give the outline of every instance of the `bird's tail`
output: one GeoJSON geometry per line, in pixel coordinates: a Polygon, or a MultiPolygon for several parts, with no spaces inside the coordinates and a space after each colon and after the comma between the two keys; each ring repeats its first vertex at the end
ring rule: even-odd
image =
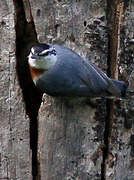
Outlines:
{"type": "Polygon", "coordinates": [[[121,95],[123,97],[125,97],[126,93],[126,91],[128,87],[129,84],[123,81],[116,80],[112,79],[113,82],[116,87],[120,89],[121,95]]]}

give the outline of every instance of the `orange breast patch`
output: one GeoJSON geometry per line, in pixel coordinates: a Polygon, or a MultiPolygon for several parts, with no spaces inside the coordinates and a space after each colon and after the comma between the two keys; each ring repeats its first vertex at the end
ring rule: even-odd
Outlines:
{"type": "Polygon", "coordinates": [[[43,69],[38,69],[34,67],[31,67],[30,65],[30,71],[32,78],[33,79],[38,77],[42,74],[44,74],[42,73],[46,71],[43,69]]]}

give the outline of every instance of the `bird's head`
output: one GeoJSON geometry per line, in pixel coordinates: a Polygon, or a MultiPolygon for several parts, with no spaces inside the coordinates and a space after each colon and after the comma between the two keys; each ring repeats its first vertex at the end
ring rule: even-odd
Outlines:
{"type": "Polygon", "coordinates": [[[56,52],[55,48],[52,45],[41,43],[39,44],[38,44],[32,47],[30,53],[28,57],[28,62],[30,66],[30,67],[38,69],[42,69],[42,70],[46,71],[50,68],[56,63],[57,59],[56,52]]]}

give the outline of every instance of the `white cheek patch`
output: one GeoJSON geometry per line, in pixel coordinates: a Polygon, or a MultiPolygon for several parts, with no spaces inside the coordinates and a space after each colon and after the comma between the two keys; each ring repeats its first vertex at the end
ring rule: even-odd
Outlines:
{"type": "Polygon", "coordinates": [[[48,56],[43,59],[32,59],[31,56],[30,54],[28,58],[28,63],[31,64],[29,65],[38,69],[42,69],[47,70],[53,66],[56,62],[57,61],[57,57],[54,55],[48,56]]]}
{"type": "MultiPolygon", "coordinates": [[[[57,61],[57,57],[55,54],[51,54],[47,53],[49,54],[45,56],[46,55],[42,56],[37,56],[36,58],[32,58],[33,54],[34,56],[35,50],[34,48],[31,48],[31,51],[28,57],[28,61],[29,65],[38,69],[42,69],[47,70],[53,66],[56,62],[57,61]]],[[[54,50],[54,48],[50,48],[50,49],[45,50],[40,53],[41,54],[43,55],[44,54],[48,52],[52,52],[50,51],[54,50]]]]}
{"type": "Polygon", "coordinates": [[[35,67],[37,66],[37,60],[36,59],[32,59],[30,55],[29,54],[29,58],[28,61],[30,65],[30,66],[35,67]]]}

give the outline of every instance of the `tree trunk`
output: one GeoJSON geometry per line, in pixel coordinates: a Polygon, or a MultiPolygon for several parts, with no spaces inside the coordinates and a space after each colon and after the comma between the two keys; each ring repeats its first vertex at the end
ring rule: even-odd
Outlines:
{"type": "MultiPolygon", "coordinates": [[[[134,179],[134,161],[133,157],[134,157],[133,129],[133,111],[134,113],[133,104],[134,100],[132,95],[131,97],[125,100],[112,102],[113,103],[108,106],[112,109],[109,109],[109,129],[107,146],[108,146],[107,154],[105,158],[105,178],[109,180],[115,180],[120,179],[124,180],[128,179],[129,180],[134,179]]],[[[132,62],[134,51],[131,46],[130,41],[134,36],[134,32],[132,28],[134,21],[134,3],[131,1],[116,1],[110,1],[109,6],[109,12],[111,8],[113,10],[110,13],[112,17],[110,23],[111,32],[110,45],[110,49],[111,71],[115,73],[111,73],[112,77],[117,77],[123,80],[129,80],[130,82],[130,88],[132,92],[134,89],[133,85],[131,83],[134,75],[130,76],[130,74],[133,70],[133,62],[132,62]],[[112,62],[115,60],[116,63],[112,62]],[[116,56],[114,53],[116,51],[116,56]],[[116,14],[115,12],[114,10],[116,10],[116,14]],[[129,79],[129,75],[131,78],[129,79]],[[114,36],[114,38],[111,37],[114,36]],[[113,53],[112,52],[113,49],[113,53]]]]}
{"type": "Polygon", "coordinates": [[[86,102],[79,98],[72,99],[60,98],[53,98],[45,94],[41,103],[42,94],[38,92],[31,79],[26,56],[27,57],[30,47],[37,42],[52,42],[64,45],[72,49],[82,56],[87,58],[101,68],[113,78],[124,80],[129,80],[130,75],[131,92],[133,89],[133,57],[134,49],[129,40],[134,37],[133,25],[134,21],[134,3],[130,1],[110,0],[112,1],[100,0],[89,1],[87,0],[76,1],[56,0],[41,0],[35,1],[29,0],[16,0],[10,1],[0,1],[0,66],[0,75],[1,79],[0,92],[1,96],[0,107],[1,120],[0,125],[0,179],[27,180],[92,180],[132,180],[134,175],[134,168],[133,115],[133,107],[134,99],[133,97],[123,100],[114,100],[98,99],[91,107],[88,98],[86,102]]]}
{"type": "Polygon", "coordinates": [[[15,16],[15,11],[14,6],[12,1],[8,1],[0,1],[0,118],[0,160],[0,179],[3,180],[9,179],[16,180],[28,180],[32,179],[31,172],[31,151],[29,147],[29,118],[26,118],[25,113],[21,90],[18,83],[16,72],[16,55],[15,57],[16,41],[15,24],[14,20],[15,16]]]}

